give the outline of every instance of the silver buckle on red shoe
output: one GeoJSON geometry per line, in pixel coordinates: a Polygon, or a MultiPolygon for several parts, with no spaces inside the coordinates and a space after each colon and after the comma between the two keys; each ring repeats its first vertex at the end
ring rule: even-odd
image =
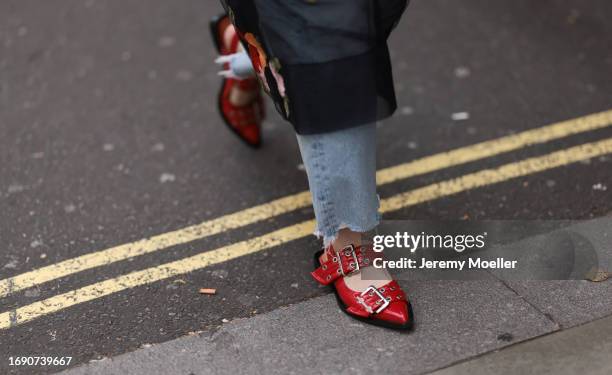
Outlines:
{"type": "MultiPolygon", "coordinates": [[[[386,298],[384,296],[377,288],[373,286],[369,286],[366,290],[361,293],[361,297],[368,295],[373,296],[371,295],[376,295],[380,300],[375,303],[381,302],[381,306],[376,309],[375,311],[372,309],[376,314],[380,313],[390,305],[390,301],[386,298]]],[[[371,309],[371,307],[365,303],[363,300],[359,301],[361,304],[371,309]]]]}
{"type": "MultiPolygon", "coordinates": [[[[352,244],[340,250],[342,255],[343,255],[348,258],[348,257],[352,257],[354,266],[354,269],[348,274],[352,274],[356,272],[360,271],[360,267],[357,255],[356,254],[354,246],[352,244]]],[[[338,262],[341,274],[344,276],[347,276],[344,269],[342,265],[342,261],[340,258],[340,254],[338,254],[339,258],[339,262],[338,262]]]]}

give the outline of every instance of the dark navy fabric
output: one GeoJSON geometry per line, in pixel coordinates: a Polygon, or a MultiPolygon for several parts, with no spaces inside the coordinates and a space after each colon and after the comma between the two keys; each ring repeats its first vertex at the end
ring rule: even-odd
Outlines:
{"type": "Polygon", "coordinates": [[[391,66],[387,45],[387,38],[399,20],[407,5],[408,0],[221,0],[237,29],[253,60],[264,60],[259,76],[265,89],[273,99],[280,114],[291,123],[299,134],[314,134],[328,132],[370,123],[389,116],[396,110],[396,103],[391,66]]]}

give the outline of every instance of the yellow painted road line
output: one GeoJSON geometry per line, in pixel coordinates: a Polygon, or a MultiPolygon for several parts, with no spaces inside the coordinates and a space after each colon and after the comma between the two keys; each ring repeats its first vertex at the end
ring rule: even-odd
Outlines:
{"type": "MultiPolygon", "coordinates": [[[[195,225],[96,252],[90,253],[5,279],[0,281],[0,299],[15,292],[86,270],[98,267],[194,241],[229,230],[235,229],[309,206],[310,202],[310,192],[302,192],[195,225]]],[[[482,159],[536,144],[546,142],[584,132],[591,131],[612,125],[612,110],[607,111],[578,118],[519,133],[434,155],[378,171],[377,176],[378,185],[388,184],[403,179],[482,159]]]]}
{"type": "Polygon", "coordinates": [[[595,157],[612,153],[612,138],[596,142],[589,143],[555,152],[545,155],[507,164],[496,168],[483,170],[445,181],[395,195],[381,201],[381,209],[383,213],[397,210],[439,198],[482,187],[524,176],[530,175],[595,157]]]}
{"type": "Polygon", "coordinates": [[[306,191],[227,215],[195,225],[117,246],[96,252],[90,253],[31,271],[0,281],[0,299],[12,293],[79,272],[161,250],[177,245],[184,244],[216,234],[238,228],[305,207],[311,203],[310,193],[306,191]]]}
{"type": "Polygon", "coordinates": [[[120,291],[186,273],[212,265],[223,262],[283,244],[299,238],[305,237],[313,232],[314,226],[314,220],[312,220],[275,231],[259,237],[244,241],[215,250],[202,253],[194,256],[129,274],[97,283],[38,302],[19,308],[14,313],[7,312],[0,315],[0,329],[7,328],[12,325],[20,324],[63,309],[112,294],[120,291]]]}
{"type": "MultiPolygon", "coordinates": [[[[128,289],[198,270],[208,266],[224,262],[284,244],[310,235],[314,227],[314,220],[309,220],[248,240],[179,260],[96,283],[19,308],[13,311],[0,314],[0,329],[5,329],[15,325],[21,324],[70,307],[128,289]]],[[[396,195],[381,201],[381,210],[385,213],[473,189],[548,170],[595,157],[612,153],[612,138],[600,141],[581,145],[545,155],[507,164],[494,169],[487,169],[396,195]]]]}
{"type": "Polygon", "coordinates": [[[612,125],[612,110],[610,110],[534,129],[488,141],[430,156],[379,171],[377,175],[377,181],[379,185],[391,183],[403,179],[479,160],[534,145],[540,144],[570,136],[607,127],[612,125]]]}

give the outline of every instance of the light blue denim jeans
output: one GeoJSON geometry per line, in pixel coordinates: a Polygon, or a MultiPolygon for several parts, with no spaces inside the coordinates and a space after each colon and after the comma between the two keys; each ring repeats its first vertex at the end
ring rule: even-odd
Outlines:
{"type": "Polygon", "coordinates": [[[356,232],[367,232],[375,228],[379,222],[379,199],[376,192],[376,124],[370,124],[329,133],[310,135],[296,135],[307,174],[317,223],[316,236],[323,237],[325,246],[335,239],[340,229],[347,228],[356,232]]]}
{"type": "MultiPolygon", "coordinates": [[[[379,224],[379,200],[376,190],[376,124],[370,124],[329,133],[309,135],[296,135],[307,174],[317,223],[316,235],[323,238],[325,247],[335,239],[341,229],[347,228],[356,232],[369,232],[379,224]]],[[[255,74],[247,54],[243,52],[228,57],[228,73],[237,78],[245,78],[255,74]]]]}

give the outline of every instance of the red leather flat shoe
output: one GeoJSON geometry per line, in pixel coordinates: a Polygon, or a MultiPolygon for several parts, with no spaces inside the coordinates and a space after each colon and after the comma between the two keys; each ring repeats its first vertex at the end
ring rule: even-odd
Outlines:
{"type": "MultiPolygon", "coordinates": [[[[265,109],[260,87],[256,78],[249,78],[240,80],[231,78],[224,78],[222,84],[218,97],[218,105],[219,111],[224,122],[238,137],[248,145],[257,149],[261,144],[261,124],[265,116],[265,109]],[[242,90],[247,91],[256,91],[257,95],[251,103],[241,106],[236,106],[229,100],[233,87],[238,87],[242,90]]],[[[231,25],[229,17],[223,15],[213,19],[210,23],[210,27],[211,33],[214,43],[219,55],[229,55],[237,52],[240,41],[237,32],[233,39],[229,48],[225,48],[223,39],[225,30],[231,25]]]]}
{"type": "Polygon", "coordinates": [[[315,254],[315,264],[316,270],[311,273],[315,280],[324,285],[333,286],[337,301],[341,309],[350,316],[365,323],[403,331],[412,329],[414,320],[411,304],[397,282],[393,280],[381,287],[371,286],[364,291],[356,291],[349,288],[344,281],[344,276],[351,275],[372,264],[374,258],[382,256],[373,251],[371,247],[361,246],[355,247],[351,245],[336,253],[331,245],[326,249],[315,254]],[[321,256],[325,251],[328,260],[322,263],[321,256]]]}

